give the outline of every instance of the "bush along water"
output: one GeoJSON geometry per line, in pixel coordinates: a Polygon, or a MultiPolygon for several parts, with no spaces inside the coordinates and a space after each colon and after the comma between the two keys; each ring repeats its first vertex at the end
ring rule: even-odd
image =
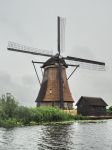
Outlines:
{"type": "Polygon", "coordinates": [[[81,116],[73,116],[64,112],[64,111],[58,108],[47,106],[37,107],[31,108],[23,106],[21,106],[15,101],[14,97],[10,94],[6,94],[6,95],[1,96],[0,101],[0,127],[13,127],[18,126],[33,125],[45,123],[56,122],[66,121],[77,120],[81,120],[86,119],[81,116]]]}
{"type": "Polygon", "coordinates": [[[112,116],[112,106],[110,106],[107,110],[107,115],[108,115],[112,116]]]}

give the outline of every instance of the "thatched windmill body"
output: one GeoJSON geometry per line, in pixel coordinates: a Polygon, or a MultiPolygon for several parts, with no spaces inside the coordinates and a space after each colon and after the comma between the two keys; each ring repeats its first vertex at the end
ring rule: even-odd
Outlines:
{"type": "Polygon", "coordinates": [[[73,103],[74,101],[71,94],[68,83],[68,79],[72,76],[76,69],[80,66],[80,67],[96,69],[100,70],[104,70],[105,64],[104,62],[95,61],[91,60],[74,57],[69,56],[65,57],[63,57],[59,54],[63,51],[64,47],[64,44],[65,26],[65,21],[63,18],[59,17],[57,19],[58,34],[57,35],[58,42],[57,43],[57,53],[56,55],[52,55],[52,54],[42,50],[36,49],[29,47],[24,46],[13,42],[9,42],[8,46],[8,50],[25,53],[30,54],[43,56],[47,57],[51,57],[46,61],[44,62],[40,62],[32,61],[38,80],[40,84],[40,89],[38,95],[36,99],[37,106],[46,105],[57,106],[63,109],[72,109],[73,107],[73,103]],[[42,82],[40,81],[35,65],[35,63],[40,64],[42,64],[41,68],[45,69],[44,70],[42,82]],[[74,69],[72,73],[71,73],[69,77],[67,77],[66,70],[67,67],[74,67],[74,69]],[[69,64],[68,62],[69,60],[69,64]]]}

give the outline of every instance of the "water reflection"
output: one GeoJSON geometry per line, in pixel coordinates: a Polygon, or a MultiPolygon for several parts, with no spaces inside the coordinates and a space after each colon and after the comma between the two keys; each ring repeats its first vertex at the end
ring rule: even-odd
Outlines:
{"type": "MultiPolygon", "coordinates": [[[[2,129],[1,133],[0,131],[1,136],[0,141],[0,148],[3,144],[4,146],[4,150],[8,149],[5,147],[9,147],[7,146],[12,144],[14,139],[14,134],[13,136],[14,132],[14,129],[2,129]]],[[[13,147],[12,146],[12,148],[13,148],[13,147]]]]}
{"type": "Polygon", "coordinates": [[[43,129],[43,136],[41,138],[41,143],[39,143],[39,148],[42,150],[46,149],[47,150],[65,150],[72,149],[71,146],[72,145],[74,144],[70,141],[70,126],[72,125],[68,124],[70,125],[57,125],[47,126],[47,127],[43,129]]]}
{"type": "Polygon", "coordinates": [[[25,127],[19,128],[15,128],[7,130],[3,128],[0,128],[0,150],[112,150],[112,120],[107,120],[106,122],[98,123],[74,123],[66,125],[65,124],[44,126],[40,125],[41,126],[25,127]]]}

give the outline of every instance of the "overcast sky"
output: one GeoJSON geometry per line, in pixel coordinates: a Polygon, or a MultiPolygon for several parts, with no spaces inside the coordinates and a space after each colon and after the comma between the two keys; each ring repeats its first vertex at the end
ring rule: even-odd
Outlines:
{"type": "MultiPolygon", "coordinates": [[[[35,106],[35,100],[38,94],[39,86],[31,61],[33,60],[37,61],[44,60],[45,62],[46,58],[45,57],[35,56],[26,54],[7,51],[7,45],[8,41],[12,41],[28,46],[47,49],[52,50],[56,53],[57,45],[57,16],[61,16],[66,17],[66,41],[65,47],[66,51],[62,54],[65,56],[68,55],[78,57],[102,61],[106,63],[106,71],[95,71],[83,69],[78,69],[69,81],[71,92],[75,102],[82,96],[96,96],[101,97],[106,101],[108,105],[112,105],[112,1],[110,0],[0,0],[0,95],[10,91],[22,105],[35,106]]],[[[41,72],[38,65],[37,68],[41,78],[41,72]]],[[[68,69],[67,73],[69,74],[72,69],[68,69]]]]}

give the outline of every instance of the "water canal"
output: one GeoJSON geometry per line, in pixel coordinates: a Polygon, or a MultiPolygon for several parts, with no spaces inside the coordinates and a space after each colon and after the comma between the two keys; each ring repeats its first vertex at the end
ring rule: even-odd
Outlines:
{"type": "Polygon", "coordinates": [[[10,129],[0,128],[0,150],[112,150],[112,120],[105,120],[107,121],[103,121],[94,123],[76,122],[68,124],[63,124],[47,125],[43,125],[28,127],[14,128],[10,129]]]}

